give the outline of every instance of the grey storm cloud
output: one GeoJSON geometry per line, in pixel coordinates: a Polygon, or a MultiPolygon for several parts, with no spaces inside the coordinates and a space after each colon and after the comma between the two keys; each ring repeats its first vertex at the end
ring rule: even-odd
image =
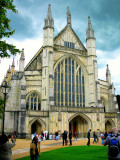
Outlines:
{"type": "MultiPolygon", "coordinates": [[[[67,1],[61,0],[51,0],[51,6],[53,18],[54,18],[54,22],[59,19],[59,18],[66,22],[66,18],[67,6],[69,6],[72,18],[72,23],[73,28],[78,35],[78,36],[84,44],[86,40],[86,32],[88,20],[88,16],[92,17],[91,18],[92,25],[95,32],[97,50],[98,49],[111,51],[119,47],[120,31],[120,1],[118,0],[73,0],[65,0],[67,1]]],[[[47,8],[50,1],[48,0],[45,1],[41,0],[15,0],[15,4],[18,9],[18,11],[22,12],[22,10],[26,10],[26,13],[28,10],[28,15],[23,17],[18,13],[17,15],[9,14],[10,18],[12,19],[11,26],[13,28],[15,28],[16,32],[14,36],[16,39],[18,38],[22,39],[27,38],[32,38],[38,35],[39,30],[41,30],[42,31],[44,23],[44,19],[46,16],[47,12],[47,8]],[[31,16],[38,21],[36,27],[36,28],[33,26],[31,16]]],[[[58,33],[57,28],[55,25],[55,34],[57,34],[58,33]]]]}

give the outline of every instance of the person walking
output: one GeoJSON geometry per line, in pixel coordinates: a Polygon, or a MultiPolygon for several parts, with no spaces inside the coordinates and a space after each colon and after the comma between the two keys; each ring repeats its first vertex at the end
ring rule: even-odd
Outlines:
{"type": "Polygon", "coordinates": [[[38,138],[36,137],[35,136],[30,144],[30,154],[31,160],[38,160],[38,159],[40,156],[40,143],[38,143],[38,138]]]}
{"type": "Polygon", "coordinates": [[[72,144],[72,132],[70,130],[69,135],[70,147],[72,144]]]}
{"type": "Polygon", "coordinates": [[[43,141],[44,136],[44,132],[42,130],[41,135],[41,141],[43,141]]]}
{"type": "Polygon", "coordinates": [[[13,143],[9,142],[9,141],[8,137],[4,134],[0,136],[0,160],[12,160],[12,152],[11,148],[12,148],[17,144],[13,143]]]}
{"type": "Polygon", "coordinates": [[[96,139],[96,143],[100,142],[99,141],[99,136],[97,132],[96,139]]]}
{"type": "Polygon", "coordinates": [[[63,141],[63,147],[64,145],[64,141],[67,146],[67,132],[65,130],[62,135],[63,141]]]}
{"type": "Polygon", "coordinates": [[[93,135],[93,139],[94,137],[93,143],[96,142],[96,134],[94,130],[93,135]]]}
{"type": "Polygon", "coordinates": [[[77,132],[75,130],[74,136],[74,140],[78,141],[77,140],[77,132]]]}
{"type": "Polygon", "coordinates": [[[87,134],[87,136],[88,140],[87,145],[90,146],[90,135],[91,129],[90,129],[87,134]]]}

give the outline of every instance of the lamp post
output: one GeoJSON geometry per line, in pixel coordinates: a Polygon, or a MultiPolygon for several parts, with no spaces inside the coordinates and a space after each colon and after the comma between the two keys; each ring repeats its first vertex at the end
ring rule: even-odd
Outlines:
{"type": "Polygon", "coordinates": [[[4,106],[3,119],[2,130],[2,134],[4,134],[4,126],[5,112],[5,107],[6,97],[8,93],[10,87],[8,85],[6,81],[5,80],[5,84],[3,85],[1,85],[2,91],[4,95],[4,106]]]}

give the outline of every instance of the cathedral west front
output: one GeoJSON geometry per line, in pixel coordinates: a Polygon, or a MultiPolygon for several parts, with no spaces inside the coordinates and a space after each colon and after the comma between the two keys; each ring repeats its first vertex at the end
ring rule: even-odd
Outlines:
{"type": "Polygon", "coordinates": [[[84,137],[88,130],[90,129],[97,132],[104,131],[109,131],[113,127],[119,127],[119,120],[118,105],[116,101],[115,91],[113,83],[111,81],[111,75],[108,64],[106,68],[106,80],[98,79],[97,57],[94,30],[93,30],[90,17],[88,17],[88,24],[86,32],[86,47],[84,46],[72,27],[71,13],[67,7],[67,24],[54,38],[54,22],[51,10],[51,5],[49,5],[47,15],[44,22],[43,35],[43,45],[33,57],[28,64],[24,67],[25,58],[23,49],[21,55],[19,62],[19,71],[15,71],[14,60],[11,68],[12,70],[12,75],[10,68],[7,77],[9,77],[8,82],[11,87],[9,91],[5,111],[5,133],[9,133],[15,130],[20,136],[29,137],[34,131],[41,133],[42,130],[49,131],[49,134],[53,134],[57,131],[61,134],[65,130],[75,132],[76,130],[80,137],[84,137]]]}

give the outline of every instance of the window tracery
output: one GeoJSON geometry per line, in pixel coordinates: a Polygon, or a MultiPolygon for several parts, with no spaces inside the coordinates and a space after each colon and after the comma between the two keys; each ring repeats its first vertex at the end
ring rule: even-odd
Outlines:
{"type": "Polygon", "coordinates": [[[84,75],[80,65],[73,59],[69,57],[60,62],[55,69],[54,76],[54,99],[55,105],[62,106],[72,106],[85,107],[85,84],[84,75]]]}
{"type": "Polygon", "coordinates": [[[29,110],[41,110],[41,105],[39,96],[36,92],[32,92],[34,93],[31,93],[27,99],[26,104],[26,109],[29,110]]]}

